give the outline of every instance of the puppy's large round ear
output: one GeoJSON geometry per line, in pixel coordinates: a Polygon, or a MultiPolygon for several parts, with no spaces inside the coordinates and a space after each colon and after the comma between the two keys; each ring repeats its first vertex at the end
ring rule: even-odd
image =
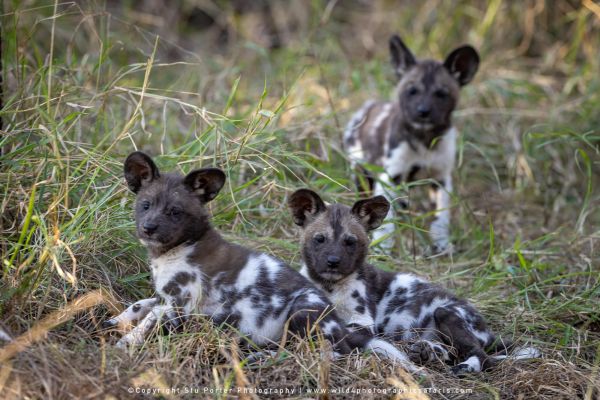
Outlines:
{"type": "Polygon", "coordinates": [[[390,54],[391,58],[391,62],[395,72],[398,79],[400,79],[405,72],[409,69],[416,64],[416,60],[414,56],[398,35],[393,35],[389,41],[390,54]]]}
{"type": "Polygon", "coordinates": [[[352,206],[352,212],[367,231],[375,229],[381,225],[387,214],[390,208],[390,204],[386,198],[382,196],[377,196],[375,197],[358,201],[352,206]]]}
{"type": "Polygon", "coordinates": [[[308,189],[299,189],[291,195],[288,201],[288,206],[291,210],[294,222],[296,225],[304,227],[309,221],[322,212],[326,211],[326,206],[325,204],[318,194],[308,189]]]}
{"type": "Polygon", "coordinates": [[[457,81],[462,86],[470,82],[473,78],[478,69],[480,60],[477,51],[472,47],[467,45],[458,48],[454,50],[449,54],[444,62],[444,66],[457,81]]]}
{"type": "Polygon", "coordinates": [[[142,152],[137,151],[130,154],[124,162],[124,175],[130,190],[136,193],[140,190],[140,188],[148,184],[159,177],[159,173],[158,169],[150,157],[146,154],[142,152]]]}
{"type": "Polygon", "coordinates": [[[206,203],[215,198],[223,186],[226,180],[226,176],[224,172],[217,168],[204,168],[202,169],[194,170],[184,177],[184,183],[191,191],[199,197],[202,202],[206,203]]]}

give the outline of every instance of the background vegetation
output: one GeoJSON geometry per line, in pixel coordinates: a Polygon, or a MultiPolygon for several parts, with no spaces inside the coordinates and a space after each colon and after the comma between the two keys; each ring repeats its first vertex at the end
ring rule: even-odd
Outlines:
{"type": "Polygon", "coordinates": [[[212,206],[216,226],[231,239],[276,255],[298,267],[297,235],[285,206],[286,197],[296,188],[307,186],[322,191],[328,200],[350,203],[357,198],[349,166],[340,146],[343,128],[352,112],[367,98],[389,98],[394,82],[387,54],[387,37],[397,31],[419,57],[442,58],[459,44],[470,43],[479,50],[483,62],[475,81],[465,88],[454,121],[461,131],[453,208],[454,257],[427,258],[427,222],[431,216],[421,199],[420,181],[410,192],[414,205],[398,218],[398,253],[390,257],[373,248],[372,261],[383,268],[417,272],[451,288],[475,302],[498,332],[542,348],[544,359],[504,363],[492,372],[454,379],[443,366],[431,366],[429,379],[417,382],[424,388],[438,388],[431,398],[598,398],[600,381],[599,243],[600,83],[600,6],[592,1],[353,1],[227,2],[218,0],[41,2],[28,0],[3,2],[2,26],[3,128],[0,140],[0,244],[1,258],[0,317],[4,330],[20,340],[0,349],[0,391],[2,398],[108,398],[145,397],[128,391],[128,387],[297,388],[387,388],[415,384],[405,373],[372,356],[353,356],[331,363],[320,358],[316,343],[298,341],[275,359],[238,368],[234,334],[219,332],[201,317],[191,321],[184,334],[152,338],[142,350],[125,355],[111,346],[116,340],[98,325],[120,305],[152,294],[144,250],[134,237],[131,195],[122,181],[122,160],[136,148],[158,156],[160,167],[185,172],[202,165],[217,165],[228,171],[228,185],[212,206]]]}

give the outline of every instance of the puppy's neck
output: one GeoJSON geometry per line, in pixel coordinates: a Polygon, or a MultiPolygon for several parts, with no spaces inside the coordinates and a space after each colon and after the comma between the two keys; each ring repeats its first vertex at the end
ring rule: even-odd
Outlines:
{"type": "Polygon", "coordinates": [[[306,277],[326,292],[330,293],[346,285],[347,283],[356,279],[364,273],[362,271],[363,267],[359,268],[355,271],[346,276],[345,276],[338,280],[334,281],[323,279],[319,274],[315,272],[304,263],[303,264],[300,273],[306,277]]]}
{"type": "Polygon", "coordinates": [[[437,146],[439,139],[447,133],[452,126],[451,123],[442,125],[427,127],[416,126],[409,121],[403,114],[401,107],[398,103],[392,124],[391,135],[395,136],[391,140],[392,143],[404,141],[407,141],[414,151],[419,143],[427,149],[432,150],[437,146]]]}
{"type": "Polygon", "coordinates": [[[214,258],[218,255],[223,253],[224,248],[231,246],[231,243],[224,239],[217,230],[211,227],[212,228],[208,229],[200,239],[196,241],[196,252],[204,258],[214,258]]]}
{"type": "Polygon", "coordinates": [[[222,241],[224,241],[213,227],[209,225],[207,229],[197,238],[186,240],[171,246],[157,246],[153,245],[145,244],[151,259],[155,259],[163,256],[169,253],[171,253],[181,248],[194,245],[200,243],[210,242],[219,239],[222,241]]]}

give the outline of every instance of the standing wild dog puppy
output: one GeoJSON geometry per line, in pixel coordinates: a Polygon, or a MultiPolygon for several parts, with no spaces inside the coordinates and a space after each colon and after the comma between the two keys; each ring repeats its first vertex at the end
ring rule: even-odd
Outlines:
{"type": "MultiPolygon", "coordinates": [[[[462,46],[451,52],[443,63],[432,60],[417,60],[398,36],[394,34],[389,41],[392,62],[398,81],[393,99],[389,102],[368,101],[351,119],[344,134],[344,147],[353,165],[366,163],[383,167],[384,173],[376,177],[365,174],[371,190],[377,195],[384,195],[391,201],[394,197],[393,186],[420,178],[431,178],[437,182],[430,187],[430,200],[435,204],[436,216],[430,228],[430,232],[435,253],[449,251],[450,195],[452,191],[452,172],[454,165],[457,133],[451,122],[451,115],[458,102],[460,87],[470,82],[478,69],[479,56],[471,46],[462,46]]],[[[374,239],[393,233],[393,224],[387,223],[375,232],[374,239]]],[[[393,238],[389,237],[381,243],[389,250],[393,244],[393,238]]],[[[391,208],[387,217],[394,218],[391,208]]]]}
{"type": "Polygon", "coordinates": [[[108,326],[133,324],[136,319],[140,321],[133,330],[120,339],[119,345],[140,344],[148,332],[158,323],[170,329],[177,328],[186,317],[195,313],[210,316],[217,325],[228,323],[257,345],[276,344],[281,338],[288,320],[290,332],[302,335],[314,334],[313,327],[317,325],[324,337],[332,343],[335,351],[345,354],[356,348],[372,350],[414,370],[406,355],[387,342],[365,334],[349,332],[339,319],[326,296],[307,279],[278,259],[228,242],[211,226],[205,204],[215,198],[225,182],[225,174],[217,168],[198,169],[185,176],[174,173],[160,173],[153,161],[144,153],[134,152],[125,160],[124,171],[129,188],[137,194],[135,209],[137,235],[150,253],[152,275],[158,298],[138,301],[118,316],[108,321],[108,326]]]}
{"type": "MultiPolygon", "coordinates": [[[[437,358],[447,361],[459,361],[453,368],[454,373],[477,372],[490,366],[490,360],[484,349],[494,347],[494,352],[507,350],[502,343],[496,343],[496,337],[488,328],[484,319],[473,306],[444,289],[412,274],[381,271],[365,262],[369,245],[368,232],[380,226],[387,214],[390,204],[382,195],[356,202],[352,207],[339,204],[326,205],[316,193],[304,188],[295,192],[289,199],[289,204],[295,223],[303,228],[301,243],[301,250],[304,263],[301,273],[322,289],[334,305],[341,318],[348,322],[349,327],[374,334],[380,334],[393,339],[413,342],[409,354],[412,361],[422,364],[437,358]]],[[[534,349],[525,348],[520,350],[516,358],[525,358],[537,355],[534,349]]],[[[500,359],[504,356],[495,356],[491,359],[500,359]]]]}

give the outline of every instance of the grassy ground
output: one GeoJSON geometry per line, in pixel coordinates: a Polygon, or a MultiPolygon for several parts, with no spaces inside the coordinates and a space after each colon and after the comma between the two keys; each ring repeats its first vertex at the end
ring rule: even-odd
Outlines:
{"type": "MultiPolygon", "coordinates": [[[[2,398],[149,398],[128,388],[160,388],[162,398],[178,397],[190,389],[202,392],[187,397],[281,397],[277,394],[203,393],[204,388],[223,389],[240,387],[297,390],[289,397],[318,397],[306,391],[314,388],[365,389],[364,398],[394,397],[375,390],[415,387],[429,388],[430,394],[414,393],[398,398],[598,398],[600,382],[599,240],[600,86],[600,7],[592,2],[436,2],[314,2],[275,3],[271,9],[280,47],[263,34],[264,16],[255,12],[235,13],[231,5],[198,2],[216,16],[218,26],[200,31],[198,19],[191,18],[193,2],[182,2],[182,8],[132,9],[117,2],[46,3],[5,1],[2,28],[4,100],[0,163],[2,277],[0,291],[0,314],[4,330],[21,340],[0,349],[0,392],[2,398]],[[411,191],[412,209],[398,218],[398,254],[387,258],[374,247],[372,261],[383,268],[417,272],[447,286],[476,303],[498,332],[543,349],[543,359],[504,363],[494,371],[457,380],[441,366],[431,366],[429,379],[417,382],[374,356],[356,355],[332,363],[319,357],[318,343],[297,340],[276,358],[254,365],[241,362],[232,332],[219,332],[200,316],[190,322],[182,335],[153,337],[141,350],[125,355],[112,347],[116,337],[100,330],[98,325],[120,305],[152,294],[145,253],[133,234],[132,199],[122,180],[122,160],[136,148],[156,154],[161,167],[188,171],[200,165],[217,165],[228,171],[228,185],[212,206],[216,226],[229,238],[270,253],[299,266],[297,235],[285,206],[286,197],[296,188],[310,186],[332,201],[352,202],[357,198],[348,165],[340,147],[341,132],[352,111],[369,97],[388,98],[394,86],[387,53],[387,36],[399,31],[418,55],[441,58],[454,47],[467,41],[479,48],[483,64],[474,82],[465,88],[455,120],[461,131],[453,208],[453,241],[457,252],[452,257],[426,258],[427,222],[431,216],[421,202],[420,182],[411,191]]],[[[330,397],[356,397],[350,392],[330,397]]]]}

